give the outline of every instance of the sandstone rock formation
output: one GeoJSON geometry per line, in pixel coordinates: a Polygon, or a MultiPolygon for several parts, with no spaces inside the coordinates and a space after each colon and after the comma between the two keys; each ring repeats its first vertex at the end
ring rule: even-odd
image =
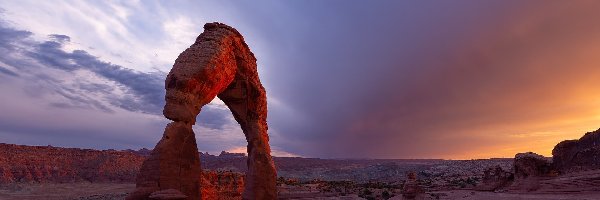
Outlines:
{"type": "Polygon", "coordinates": [[[532,152],[525,153],[520,153],[516,154],[514,162],[515,179],[525,179],[531,177],[544,177],[549,175],[552,171],[551,164],[548,159],[542,156],[532,152]]]}
{"type": "Polygon", "coordinates": [[[504,169],[499,166],[495,166],[497,167],[492,167],[485,170],[484,173],[482,180],[479,184],[475,189],[481,191],[495,191],[508,186],[513,183],[514,177],[513,173],[505,171],[504,169]]]}
{"type": "Polygon", "coordinates": [[[145,158],[134,153],[125,151],[105,150],[101,151],[88,149],[67,148],[63,148],[48,146],[31,146],[8,144],[4,144],[0,143],[0,184],[17,183],[30,183],[34,182],[39,183],[49,182],[58,183],[66,183],[83,181],[90,182],[113,182],[126,183],[135,181],[136,174],[145,158]]]}
{"type": "Polygon", "coordinates": [[[515,180],[509,189],[513,191],[532,191],[540,189],[540,181],[548,179],[556,175],[553,170],[551,164],[548,159],[540,155],[531,152],[521,153],[516,154],[514,162],[514,171],[515,180]]]}
{"type": "Polygon", "coordinates": [[[192,126],[203,105],[207,104],[217,96],[227,105],[246,136],[248,156],[245,190],[243,195],[243,199],[276,199],[276,171],[271,157],[268,141],[266,117],[267,113],[266,93],[260,82],[257,71],[256,59],[244,41],[242,35],[233,28],[219,23],[209,23],[204,26],[205,31],[196,39],[195,43],[179,55],[165,81],[166,95],[166,104],[163,111],[165,117],[174,121],[166,127],[163,137],[154,149],[149,159],[144,162],[137,180],[136,190],[128,199],[146,199],[150,193],[161,190],[174,189],[180,191],[191,199],[200,199],[200,162],[192,126]]]}
{"type": "Polygon", "coordinates": [[[418,185],[416,173],[414,172],[410,172],[408,173],[407,174],[407,179],[404,184],[401,192],[402,194],[403,199],[423,199],[424,197],[425,191],[418,185]]]}
{"type": "Polygon", "coordinates": [[[588,170],[593,169],[600,169],[600,129],[593,132],[588,132],[578,140],[569,140],[563,141],[557,144],[552,151],[553,157],[553,166],[562,173],[566,173],[574,171],[588,170]]]}
{"type": "Polygon", "coordinates": [[[224,172],[208,171],[204,170],[202,173],[202,177],[201,182],[202,188],[201,193],[203,199],[218,200],[233,200],[242,199],[242,195],[244,188],[244,179],[243,174],[239,173],[229,172],[224,172]]]}

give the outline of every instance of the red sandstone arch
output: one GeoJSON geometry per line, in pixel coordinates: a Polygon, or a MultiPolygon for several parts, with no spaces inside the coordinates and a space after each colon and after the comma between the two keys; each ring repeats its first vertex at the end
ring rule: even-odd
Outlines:
{"type": "Polygon", "coordinates": [[[271,156],[268,141],[266,117],[267,113],[266,93],[258,77],[256,59],[244,41],[242,35],[233,28],[220,23],[209,23],[204,26],[205,31],[196,39],[195,43],[179,55],[165,81],[166,95],[166,104],[163,111],[165,117],[174,121],[167,125],[163,137],[156,146],[151,155],[143,164],[137,177],[136,191],[127,199],[148,199],[153,192],[174,189],[178,190],[190,199],[201,199],[199,178],[201,173],[198,152],[192,126],[203,105],[208,103],[217,96],[228,106],[236,120],[240,124],[248,143],[248,170],[246,174],[244,199],[276,199],[276,173],[271,156]]]}

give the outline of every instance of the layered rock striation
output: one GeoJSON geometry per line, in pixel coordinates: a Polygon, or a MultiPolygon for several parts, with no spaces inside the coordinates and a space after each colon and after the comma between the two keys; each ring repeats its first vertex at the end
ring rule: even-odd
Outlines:
{"type": "Polygon", "coordinates": [[[166,102],[163,112],[164,116],[174,121],[167,125],[162,138],[151,153],[150,158],[143,163],[137,179],[136,190],[128,199],[147,199],[150,194],[157,191],[172,189],[178,190],[189,199],[201,199],[200,166],[199,157],[192,127],[202,107],[218,96],[230,109],[235,119],[240,125],[248,143],[248,168],[243,199],[276,199],[276,171],[271,157],[266,123],[267,109],[266,93],[258,77],[256,59],[246,44],[241,34],[235,29],[220,23],[209,23],[204,26],[205,31],[196,39],[195,43],[179,55],[165,81],[166,94],[165,98],[166,102]]]}

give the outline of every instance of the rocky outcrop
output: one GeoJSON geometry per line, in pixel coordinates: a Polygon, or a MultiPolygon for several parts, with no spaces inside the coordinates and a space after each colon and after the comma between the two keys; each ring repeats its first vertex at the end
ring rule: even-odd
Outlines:
{"type": "Polygon", "coordinates": [[[520,153],[516,154],[514,162],[515,178],[516,180],[522,179],[526,179],[532,177],[544,177],[549,176],[552,171],[551,163],[549,162],[548,158],[532,152],[525,153],[520,153]]]}
{"type": "Polygon", "coordinates": [[[151,193],[162,190],[173,189],[180,191],[190,199],[200,199],[200,166],[194,134],[192,130],[191,124],[171,122],[166,128],[162,138],[153,151],[148,159],[143,163],[136,181],[136,190],[127,198],[132,199],[148,199],[151,193]]]}
{"type": "Polygon", "coordinates": [[[422,187],[420,187],[417,180],[417,176],[415,172],[411,172],[407,173],[407,179],[404,184],[401,191],[403,199],[424,199],[424,196],[425,192],[422,187]]]}
{"type": "Polygon", "coordinates": [[[209,23],[204,26],[205,30],[196,40],[194,44],[180,54],[165,81],[166,94],[165,98],[166,102],[163,113],[166,118],[174,121],[167,126],[163,137],[155,147],[149,159],[144,162],[137,179],[136,190],[128,199],[146,199],[152,192],[169,189],[175,189],[180,191],[191,199],[200,199],[200,167],[199,156],[192,127],[202,107],[218,96],[229,108],[242,129],[248,142],[248,168],[243,196],[246,199],[276,199],[276,171],[271,157],[266,123],[267,109],[266,93],[260,82],[257,71],[256,59],[246,44],[241,34],[235,29],[221,23],[209,23]]]}
{"type": "Polygon", "coordinates": [[[67,148],[63,148],[48,146],[31,146],[8,144],[4,144],[0,143],[0,183],[39,182],[46,182],[63,183],[83,181],[92,182],[134,182],[136,174],[145,158],[132,152],[111,150],[103,150],[103,151],[87,149],[67,148]]]}
{"type": "Polygon", "coordinates": [[[501,167],[500,166],[496,166],[496,167],[489,168],[484,171],[484,174],[481,181],[478,186],[474,189],[481,191],[495,191],[503,188],[508,186],[513,183],[514,178],[514,174],[510,172],[506,171],[501,167]]]}
{"type": "Polygon", "coordinates": [[[566,173],[576,171],[596,169],[600,169],[600,129],[593,132],[589,132],[577,140],[569,140],[563,141],[557,144],[552,151],[553,159],[553,166],[562,173],[566,173]]]}
{"type": "Polygon", "coordinates": [[[522,191],[523,192],[528,192],[538,190],[540,187],[540,181],[546,180],[556,176],[555,172],[552,168],[551,164],[548,158],[542,156],[531,152],[521,153],[516,154],[514,162],[514,175],[515,179],[514,183],[510,186],[509,190],[516,192],[522,191]]]}

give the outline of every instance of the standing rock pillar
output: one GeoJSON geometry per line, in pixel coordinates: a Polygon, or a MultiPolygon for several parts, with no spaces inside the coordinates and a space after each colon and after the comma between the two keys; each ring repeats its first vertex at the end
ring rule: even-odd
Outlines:
{"type": "Polygon", "coordinates": [[[180,54],[165,81],[166,95],[166,104],[163,111],[165,118],[175,121],[167,125],[163,137],[156,146],[151,155],[143,164],[138,175],[136,189],[128,198],[132,200],[147,199],[154,193],[171,189],[177,190],[190,199],[200,199],[200,165],[198,152],[192,126],[203,105],[208,103],[218,96],[230,109],[234,117],[241,127],[248,143],[248,170],[245,181],[244,199],[276,199],[276,171],[270,154],[269,139],[267,132],[267,108],[266,93],[258,77],[256,59],[244,41],[242,35],[235,29],[220,23],[209,23],[204,26],[205,30],[196,40],[194,44],[180,54]]]}

